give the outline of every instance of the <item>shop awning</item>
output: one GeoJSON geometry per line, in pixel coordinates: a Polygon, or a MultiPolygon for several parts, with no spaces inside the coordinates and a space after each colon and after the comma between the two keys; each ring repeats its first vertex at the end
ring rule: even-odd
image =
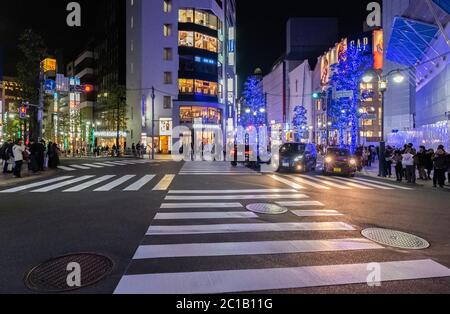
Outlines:
{"type": "Polygon", "coordinates": [[[450,0],[434,0],[432,1],[448,14],[450,14],[450,0]]]}
{"type": "Polygon", "coordinates": [[[400,64],[408,66],[413,66],[422,60],[430,47],[432,42],[438,33],[439,29],[436,25],[424,23],[419,21],[402,17],[395,17],[391,37],[387,51],[387,59],[400,64]]]}

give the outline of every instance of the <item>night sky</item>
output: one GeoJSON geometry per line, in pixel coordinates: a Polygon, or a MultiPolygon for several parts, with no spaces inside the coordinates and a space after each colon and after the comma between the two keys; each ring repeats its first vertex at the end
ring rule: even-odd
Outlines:
{"type": "MultiPolygon", "coordinates": [[[[362,32],[363,24],[366,15],[365,8],[369,0],[315,1],[287,1],[237,0],[238,36],[238,60],[239,76],[243,78],[252,73],[256,67],[261,67],[266,74],[274,63],[282,54],[285,49],[285,33],[286,23],[289,17],[338,17],[340,22],[339,30],[341,37],[362,32]]],[[[32,28],[43,34],[46,42],[52,52],[60,51],[68,61],[85,47],[88,41],[100,28],[102,10],[101,5],[102,1],[116,1],[114,0],[79,0],[82,7],[83,27],[75,29],[67,27],[65,22],[67,14],[65,10],[68,0],[13,0],[0,3],[0,47],[4,52],[4,75],[14,75],[17,58],[16,46],[19,35],[26,28],[32,28]]]]}

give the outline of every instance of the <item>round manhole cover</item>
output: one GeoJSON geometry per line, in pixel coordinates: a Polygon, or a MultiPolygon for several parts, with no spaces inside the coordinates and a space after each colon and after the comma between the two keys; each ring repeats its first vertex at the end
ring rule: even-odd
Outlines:
{"type": "Polygon", "coordinates": [[[113,263],[109,258],[97,254],[85,253],[79,254],[72,254],[56,258],[45,262],[31,270],[27,275],[25,279],[25,283],[30,289],[41,292],[65,292],[75,290],[95,284],[105,278],[113,270],[113,263]],[[81,285],[78,285],[77,278],[81,280],[81,285]]]}
{"type": "Polygon", "coordinates": [[[274,204],[269,204],[261,203],[259,204],[251,204],[247,206],[248,210],[256,213],[273,215],[284,214],[288,212],[288,209],[274,204]]]}
{"type": "Polygon", "coordinates": [[[430,245],[427,241],[417,236],[402,232],[398,231],[378,228],[370,228],[362,231],[362,235],[367,238],[371,240],[380,244],[392,247],[404,249],[419,250],[428,248],[430,245]]]}

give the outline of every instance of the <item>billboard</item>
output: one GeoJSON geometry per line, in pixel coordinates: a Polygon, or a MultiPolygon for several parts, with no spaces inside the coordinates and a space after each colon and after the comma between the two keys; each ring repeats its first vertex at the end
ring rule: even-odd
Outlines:
{"type": "Polygon", "coordinates": [[[42,70],[44,74],[53,73],[57,74],[56,73],[57,67],[57,63],[56,59],[46,58],[41,63],[42,70]]]}
{"type": "Polygon", "coordinates": [[[384,44],[383,31],[381,30],[375,30],[373,33],[373,47],[374,65],[374,69],[378,70],[382,70],[383,69],[384,61],[384,44]]]}

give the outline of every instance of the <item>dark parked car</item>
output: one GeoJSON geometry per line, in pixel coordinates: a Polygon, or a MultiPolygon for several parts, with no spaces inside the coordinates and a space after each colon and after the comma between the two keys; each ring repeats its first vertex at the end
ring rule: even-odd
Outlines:
{"type": "Polygon", "coordinates": [[[316,169],[317,159],[317,153],[315,145],[311,144],[293,143],[285,143],[280,149],[279,171],[284,170],[289,171],[300,172],[304,172],[313,171],[316,169]]]}
{"type": "Polygon", "coordinates": [[[341,148],[333,147],[327,149],[327,152],[325,156],[323,173],[326,175],[330,174],[339,175],[355,176],[357,169],[358,163],[356,158],[352,154],[350,150],[346,148],[341,148]]]}

